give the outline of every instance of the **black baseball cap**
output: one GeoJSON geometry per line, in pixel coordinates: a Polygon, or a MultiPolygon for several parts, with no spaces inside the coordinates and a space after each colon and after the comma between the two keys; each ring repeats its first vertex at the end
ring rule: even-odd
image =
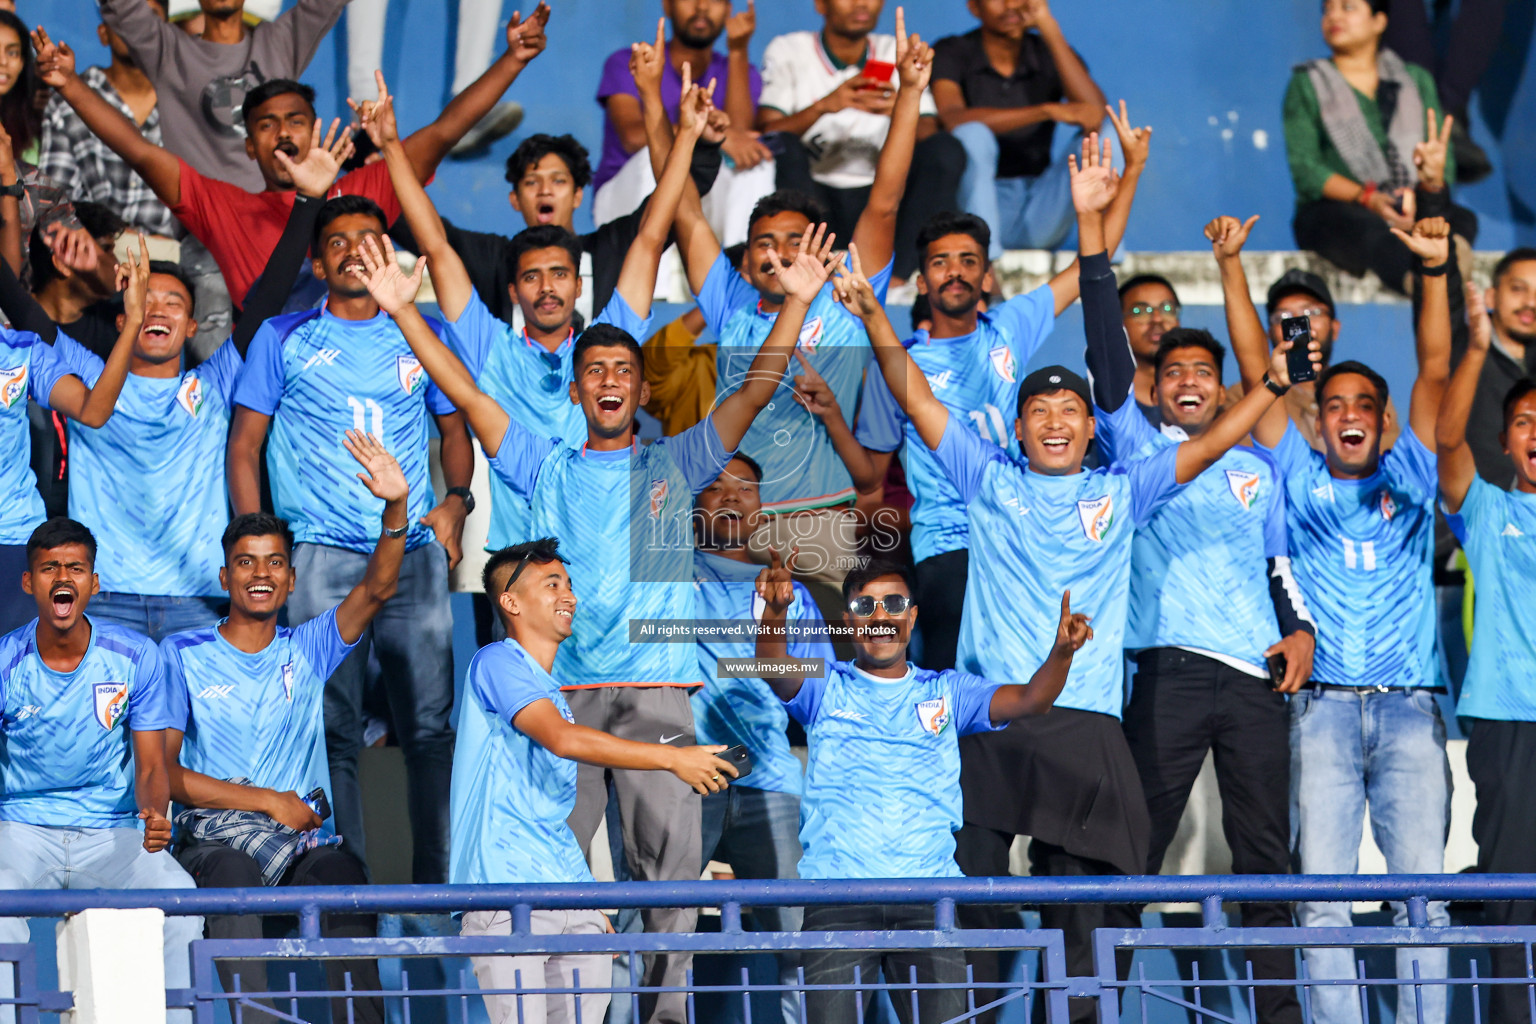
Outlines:
{"type": "Polygon", "coordinates": [[[1292,268],[1273,283],[1268,290],[1266,316],[1272,317],[1277,303],[1280,299],[1298,292],[1307,294],[1323,302],[1328,308],[1331,316],[1335,311],[1335,303],[1326,282],[1319,275],[1297,268],[1292,268]]]}
{"type": "Polygon", "coordinates": [[[1087,382],[1079,375],[1063,366],[1053,365],[1035,371],[1029,374],[1020,385],[1019,400],[1020,410],[1028,399],[1040,394],[1063,390],[1075,393],[1092,409],[1092,400],[1087,382]]]}

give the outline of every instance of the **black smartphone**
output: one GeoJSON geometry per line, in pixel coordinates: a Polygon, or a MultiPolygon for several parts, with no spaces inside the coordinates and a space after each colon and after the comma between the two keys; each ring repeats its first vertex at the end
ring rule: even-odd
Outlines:
{"type": "Polygon", "coordinates": [[[324,789],[318,787],[305,797],[304,801],[323,821],[331,817],[331,810],[324,789]]]}
{"type": "Polygon", "coordinates": [[[738,771],[735,781],[745,778],[753,771],[753,763],[747,748],[743,745],[735,745],[721,752],[716,756],[734,766],[738,771]]]}
{"type": "Polygon", "coordinates": [[[1266,665],[1270,680],[1277,690],[1284,683],[1287,664],[1284,654],[1276,654],[1266,657],[1266,665]]]}
{"type": "Polygon", "coordinates": [[[1316,373],[1311,360],[1310,347],[1310,319],[1306,316],[1281,318],[1280,324],[1283,340],[1293,343],[1287,354],[1287,373],[1292,384],[1315,380],[1316,373]]]}

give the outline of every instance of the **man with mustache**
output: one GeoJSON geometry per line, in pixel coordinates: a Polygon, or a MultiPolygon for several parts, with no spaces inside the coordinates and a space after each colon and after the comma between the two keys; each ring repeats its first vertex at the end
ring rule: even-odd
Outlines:
{"type": "MultiPolygon", "coordinates": [[[[122,627],[92,621],[85,612],[99,585],[94,570],[97,545],[89,530],[73,520],[56,517],[37,527],[27,541],[27,567],[20,584],[34,602],[36,618],[0,639],[0,727],[6,757],[0,775],[0,889],[192,889],[192,880],[166,850],[173,836],[168,815],[170,791],[164,731],[173,725],[162,659],[153,641],[122,627]]],[[[164,968],[167,987],[184,988],[190,984],[189,942],[202,936],[202,918],[166,915],[164,926],[164,968]]],[[[0,943],[27,943],[29,935],[25,918],[0,918],[0,943]]],[[[13,971],[0,971],[0,997],[13,995],[13,971]]],[[[191,1021],[190,1010],[168,1012],[167,1020],[191,1021]]]]}
{"type": "MultiPolygon", "coordinates": [[[[1536,378],[1536,249],[1527,247],[1510,250],[1494,267],[1491,285],[1480,296],[1469,289],[1467,306],[1488,310],[1492,332],[1466,430],[1466,440],[1471,449],[1479,476],[1496,487],[1508,489],[1518,481],[1501,436],[1507,427],[1500,413],[1509,390],[1522,380],[1536,378]]],[[[1462,352],[1453,351],[1453,362],[1466,357],[1462,352]]],[[[1479,313],[1472,309],[1471,320],[1478,321],[1479,313]]]]}

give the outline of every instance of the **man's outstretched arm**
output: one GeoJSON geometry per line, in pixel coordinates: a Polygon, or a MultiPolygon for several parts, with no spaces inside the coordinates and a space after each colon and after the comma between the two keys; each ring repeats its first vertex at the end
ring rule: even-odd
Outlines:
{"type": "MultiPolygon", "coordinates": [[[[1121,99],[1118,114],[1111,108],[1105,107],[1116,130],[1124,157],[1125,169],[1119,176],[1119,188],[1103,216],[1104,249],[1109,257],[1113,256],[1122,242],[1138,185],[1148,159],[1152,126],[1134,127],[1130,122],[1125,101],[1121,99]]],[[[1055,301],[1055,312],[1058,316],[1078,298],[1080,285],[1080,259],[1072,263],[1049,281],[1055,301]]]]}
{"type": "Polygon", "coordinates": [[[1050,654],[1027,684],[1009,684],[998,687],[991,698],[989,712],[992,723],[999,723],[1048,712],[1065,686],[1075,653],[1094,635],[1087,615],[1072,613],[1070,609],[1070,591],[1063,593],[1057,635],[1050,654]]]}
{"type": "Polygon", "coordinates": [[[1448,513],[1458,513],[1476,476],[1476,464],[1466,438],[1466,430],[1481,373],[1491,344],[1492,330],[1491,319],[1481,294],[1474,284],[1466,287],[1469,324],[1469,345],[1445,392],[1435,425],[1438,477],[1444,505],[1448,513]]]}
{"type": "Polygon", "coordinates": [[[336,609],[336,626],[342,641],[349,645],[357,642],[373,618],[396,593],[410,524],[407,508],[409,492],[407,481],[396,460],[372,435],[358,431],[348,431],[343,444],[364,470],[356,475],[368,491],[385,502],[381,523],[383,530],[368,561],[363,579],[350,591],[336,609]]]}
{"type": "Polygon", "coordinates": [[[904,10],[898,6],[896,23],[897,69],[900,82],[888,132],[880,153],[874,181],[864,209],[856,223],[851,242],[858,245],[869,265],[877,271],[889,262],[893,255],[897,213],[905,190],[914,148],[917,141],[921,99],[931,77],[933,52],[916,34],[906,36],[904,10]]]}

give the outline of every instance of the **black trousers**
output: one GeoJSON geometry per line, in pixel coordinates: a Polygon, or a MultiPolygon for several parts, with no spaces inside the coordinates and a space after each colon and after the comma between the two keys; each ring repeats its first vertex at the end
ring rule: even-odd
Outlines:
{"type": "Polygon", "coordinates": [[[956,664],[957,646],[967,582],[968,550],[964,548],[931,556],[915,565],[915,597],[919,608],[922,645],[921,667],[932,670],[953,669],[956,664]]]}
{"type": "Polygon", "coordinates": [[[1445,53],[1437,53],[1425,0],[1392,0],[1388,5],[1388,24],[1383,43],[1405,60],[1432,70],[1443,109],[1437,113],[1443,117],[1447,112],[1463,119],[1472,92],[1488,69],[1501,41],[1500,30],[1504,17],[1507,0],[1461,0],[1445,53]]]}
{"type": "MultiPolygon", "coordinates": [[[[1290,869],[1289,785],[1290,767],[1288,703],[1266,680],[1247,675],[1212,658],[1171,647],[1143,651],[1137,658],[1137,675],[1122,723],[1147,801],[1151,825],[1147,874],[1158,874],[1185,809],[1193,785],[1208,752],[1213,752],[1222,808],[1223,832],[1233,856],[1234,874],[1287,874],[1290,869]]],[[[1265,986],[1253,990],[1258,1019],[1265,1024],[1301,1024],[1300,1006],[1293,986],[1265,986]]],[[[1295,953],[1290,949],[1249,949],[1255,979],[1295,979],[1295,953]]],[[[1243,927],[1288,927],[1293,922],[1289,903],[1244,903],[1240,909],[1243,927]]]]}
{"type": "MultiPolygon", "coordinates": [[[[1388,289],[1403,294],[1405,278],[1416,264],[1416,258],[1391,232],[1386,222],[1374,212],[1356,203],[1322,199],[1298,207],[1293,222],[1294,238],[1299,247],[1319,254],[1350,274],[1361,276],[1367,271],[1374,272],[1388,289]]],[[[1426,193],[1419,190],[1419,217],[1445,216],[1454,232],[1472,242],[1477,238],[1478,218],[1472,211],[1445,201],[1440,204],[1444,209],[1427,209],[1426,193]]]]}
{"type": "MultiPolygon", "coordinates": [[[[966,167],[967,158],[962,144],[948,133],[939,131],[916,144],[896,224],[893,276],[907,280],[919,266],[916,239],[923,226],[938,212],[956,209],[958,185],[966,167]]],[[[837,232],[838,247],[845,247],[868,200],[871,188],[838,189],[822,184],[811,177],[810,156],[799,136],[775,133],[776,187],[808,193],[828,207],[830,230],[837,232]]],[[[870,273],[879,268],[866,268],[870,273]]]]}
{"type": "MultiPolygon", "coordinates": [[[[1466,755],[1468,771],[1475,786],[1477,804],[1472,824],[1473,837],[1478,846],[1477,871],[1484,873],[1536,873],[1536,787],[1530,783],[1536,770],[1536,722],[1468,719],[1471,725],[1466,755]]],[[[1500,1024],[1529,1024],[1531,1018],[1527,990],[1521,986],[1500,986],[1491,989],[1489,1019],[1500,1024]]],[[[1491,925],[1531,927],[1536,924],[1536,901],[1487,901],[1484,905],[1484,920],[1491,925]]],[[[1524,949],[1518,946],[1493,946],[1489,952],[1495,977],[1524,977],[1524,949]]]]}
{"type": "MultiPolygon", "coordinates": [[[[959,949],[901,951],[849,950],[807,952],[801,955],[806,983],[852,985],[856,966],[861,984],[875,983],[883,970],[887,984],[898,986],[912,983],[952,983],[954,988],[917,990],[917,1017],[912,1014],[912,990],[890,989],[891,1000],[903,1024],[941,1024],[965,1013],[965,960],[959,949]]],[[[876,931],[931,930],[934,926],[933,908],[918,906],[857,906],[825,905],[806,907],[802,931],[876,931]]],[[[867,1007],[872,992],[855,993],[846,991],[806,992],[806,1019],[817,1024],[853,1024],[860,1019],[860,1006],[867,1007]]]]}
{"type": "MultiPolygon", "coordinates": [[[[260,865],[249,855],[218,842],[192,841],[177,850],[177,860],[201,888],[262,888],[260,865]]],[[[362,885],[368,882],[362,863],[338,846],[326,846],[305,852],[295,859],[279,885],[362,885]]],[[[352,989],[377,992],[382,988],[375,959],[352,961],[325,960],[326,984],[332,991],[345,989],[348,974],[352,989]]],[[[223,960],[218,963],[219,976],[226,992],[233,992],[237,978],[241,991],[268,991],[265,960],[223,960]]],[[[207,917],[206,930],[209,939],[245,939],[262,937],[262,918],[252,915],[207,917]]],[[[375,915],[333,913],[322,916],[321,931],[325,938],[369,937],[376,934],[375,915]]],[[[333,1021],[355,1020],[361,1024],[383,1024],[384,1012],[382,997],[350,999],[339,998],[332,1000],[331,1012],[333,1021]]],[[[244,1021],[279,1021],[248,1004],[242,1011],[244,1021]]],[[[271,1000],[259,1000],[259,1004],[271,1006],[271,1000]]]]}

